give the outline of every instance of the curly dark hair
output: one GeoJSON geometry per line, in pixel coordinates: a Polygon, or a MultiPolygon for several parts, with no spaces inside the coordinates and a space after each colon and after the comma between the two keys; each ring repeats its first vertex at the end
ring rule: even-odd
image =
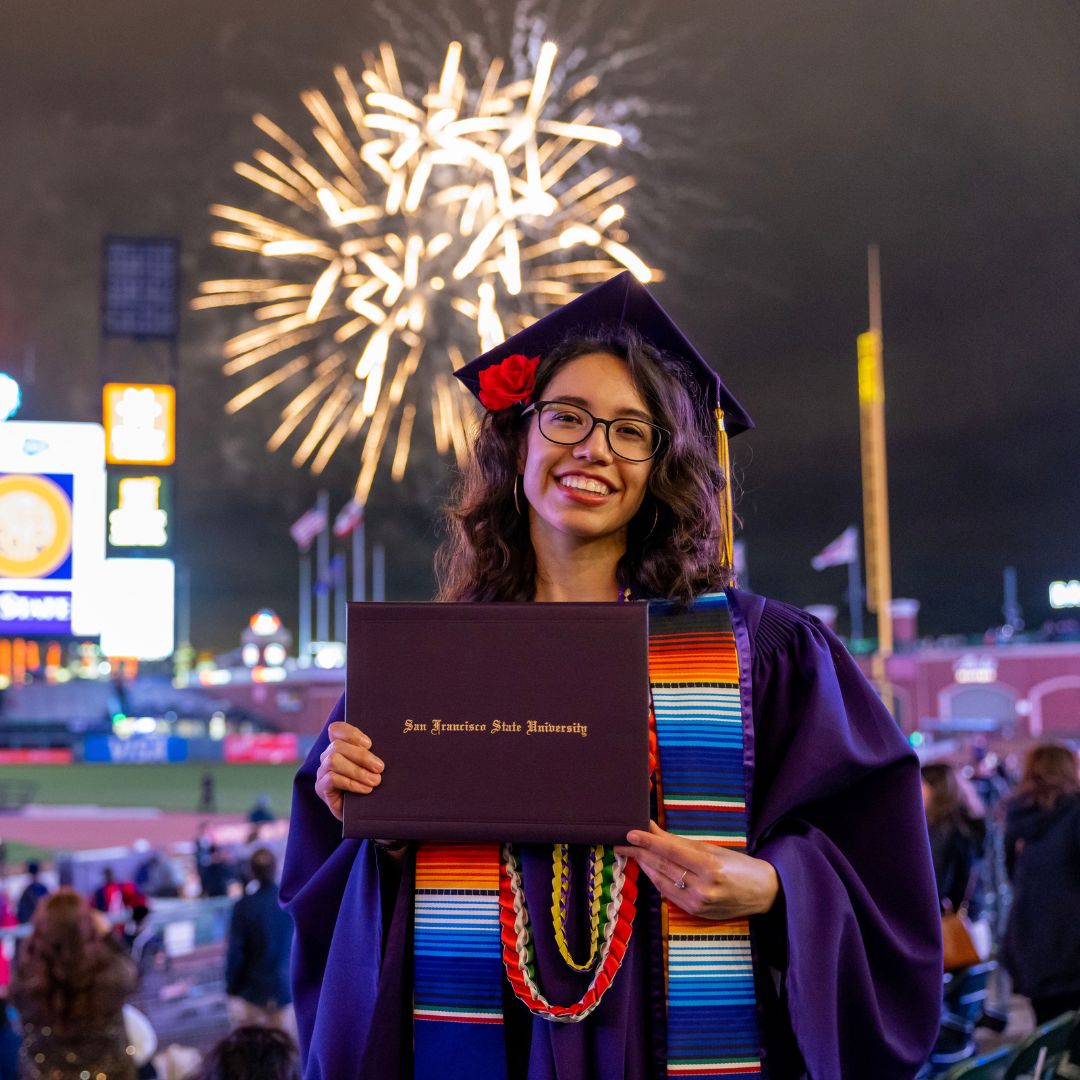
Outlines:
{"type": "Polygon", "coordinates": [[[214,1046],[197,1075],[197,1080],[300,1080],[298,1052],[295,1044],[289,1036],[280,1030],[259,1026],[244,1026],[236,1029],[214,1046]]]}
{"type": "Polygon", "coordinates": [[[79,1033],[93,1030],[117,1015],[136,986],[136,973],[133,965],[108,935],[101,932],[86,901],[75,890],[63,888],[44,899],[35,911],[31,933],[20,954],[12,999],[19,1011],[38,1022],[46,1021],[61,1035],[66,1032],[79,1033]]]}
{"type": "MultiPolygon", "coordinates": [[[[732,570],[722,562],[720,498],[728,481],[717,462],[716,426],[688,367],[680,358],[659,352],[632,331],[571,338],[543,357],[537,369],[533,399],[539,401],[552,377],[571,360],[592,353],[609,353],[625,361],[635,388],[649,407],[654,421],[669,433],[653,462],[642,507],[628,525],[627,548],[617,567],[618,585],[646,598],[665,598],[688,604],[698,595],[728,585],[732,570]]],[[[529,601],[535,596],[536,561],[530,538],[528,517],[517,512],[514,499],[519,454],[531,417],[523,417],[520,408],[487,411],[446,513],[447,535],[436,556],[440,601],[529,601]]]]}

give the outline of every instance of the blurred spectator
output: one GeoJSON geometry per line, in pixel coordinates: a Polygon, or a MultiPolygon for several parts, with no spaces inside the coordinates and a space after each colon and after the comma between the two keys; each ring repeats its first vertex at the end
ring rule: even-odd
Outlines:
{"type": "Polygon", "coordinates": [[[269,795],[264,793],[259,795],[255,804],[249,812],[248,819],[251,824],[262,824],[276,820],[276,816],[272,809],[269,795]]]}
{"type": "Polygon", "coordinates": [[[141,892],[150,897],[175,898],[180,896],[182,881],[173,862],[155,849],[136,871],[134,883],[141,892]]]}
{"type": "Polygon", "coordinates": [[[1016,991],[1029,997],[1039,1024],[1080,1006],[1080,853],[1080,776],[1075,753],[1063,745],[1045,744],[1031,749],[1027,756],[1020,785],[1007,810],[1005,844],[1006,867],[1014,885],[1014,897],[1004,942],[1004,960],[1013,977],[1016,991]]]}
{"type": "MultiPolygon", "coordinates": [[[[0,890],[0,927],[11,927],[17,924],[16,910],[6,893],[0,890]]],[[[0,949],[0,994],[6,994],[11,981],[12,969],[11,959],[7,949],[0,949]]]]}
{"type": "Polygon", "coordinates": [[[234,1026],[260,1024],[281,1029],[296,1039],[296,1024],[289,979],[289,957],[292,935],[292,921],[278,904],[278,887],[275,881],[276,860],[267,848],[259,848],[251,855],[250,865],[257,891],[239,899],[233,909],[229,937],[226,970],[226,987],[230,1019],[234,1026]]]}
{"type": "Polygon", "coordinates": [[[139,905],[145,903],[145,898],[131,880],[116,881],[111,867],[104,867],[103,872],[103,882],[94,893],[92,902],[95,909],[104,913],[110,917],[122,917],[139,905]]]}
{"type": "Polygon", "coordinates": [[[157,965],[167,972],[172,965],[166,948],[163,932],[151,922],[149,909],[144,903],[133,907],[130,918],[124,927],[123,940],[140,975],[151,970],[157,965]]]}
{"type": "Polygon", "coordinates": [[[218,1043],[210,1052],[197,1076],[197,1080],[300,1080],[297,1048],[292,1039],[282,1032],[259,1026],[247,1026],[238,1028],[218,1043]]]}
{"type": "Polygon", "coordinates": [[[220,897],[229,895],[229,886],[239,879],[231,858],[226,850],[216,845],[211,845],[209,852],[209,860],[202,877],[204,897],[220,897]]]}
{"type": "Polygon", "coordinates": [[[216,802],[215,779],[213,772],[208,769],[203,772],[200,781],[200,793],[196,813],[216,813],[216,802]]]}
{"type": "Polygon", "coordinates": [[[121,953],[104,926],[76,891],[64,888],[46,898],[35,913],[32,932],[22,952],[11,999],[21,1013],[23,1041],[20,1059],[22,1080],[80,1080],[103,1073],[111,1080],[130,1080],[136,1076],[135,1059],[124,1028],[123,1004],[135,989],[136,976],[131,962],[121,953]]]}
{"type": "Polygon", "coordinates": [[[39,903],[49,892],[48,888],[39,880],[40,866],[36,861],[29,861],[25,867],[30,880],[23,890],[18,901],[16,915],[19,923],[26,923],[30,922],[39,903]]]}
{"type": "Polygon", "coordinates": [[[8,1004],[6,999],[0,998],[0,1080],[18,1080],[18,1062],[21,1039],[15,1026],[17,1020],[17,1016],[8,1004]]]}
{"type": "Polygon", "coordinates": [[[923,766],[921,771],[924,804],[939,898],[942,908],[957,911],[970,904],[976,894],[976,878],[986,836],[986,828],[983,809],[970,784],[962,780],[950,764],[938,762],[923,766]]]}
{"type": "Polygon", "coordinates": [[[193,846],[193,855],[202,893],[206,892],[206,871],[209,866],[213,847],[213,843],[209,835],[209,827],[207,822],[200,822],[193,846]]]}

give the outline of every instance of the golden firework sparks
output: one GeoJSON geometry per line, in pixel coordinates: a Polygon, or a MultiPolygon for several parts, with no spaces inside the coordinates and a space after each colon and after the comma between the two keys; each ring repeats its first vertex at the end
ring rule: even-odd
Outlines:
{"type": "Polygon", "coordinates": [[[272,392],[292,392],[267,446],[276,450],[295,437],[292,462],[319,474],[338,448],[363,439],[354,497],[365,502],[390,442],[388,469],[395,482],[405,476],[418,408],[429,411],[436,449],[463,460],[474,417],[471,397],[449,376],[465,356],[489,349],[545,312],[625,268],[645,282],[658,275],[627,243],[621,198],[635,180],[588,158],[598,148],[619,147],[622,138],[616,129],[595,123],[587,101],[598,80],[581,79],[561,95],[552,90],[557,50],[550,41],[541,47],[531,79],[503,83],[503,61],[492,61],[477,89],[470,89],[461,67],[462,46],[451,41],[437,79],[423,92],[409,95],[390,45],[383,45],[355,80],[342,66],[333,71],[341,99],[334,102],[315,89],[301,95],[318,149],[310,152],[268,117],[256,115],[253,123],[272,145],[235,166],[236,173],[263,189],[259,212],[218,203],[210,212],[228,226],[211,234],[213,244],[259,257],[259,276],[202,282],[193,308],[250,307],[254,324],[225,343],[225,372],[248,380],[225,406],[230,415],[272,392]]]}

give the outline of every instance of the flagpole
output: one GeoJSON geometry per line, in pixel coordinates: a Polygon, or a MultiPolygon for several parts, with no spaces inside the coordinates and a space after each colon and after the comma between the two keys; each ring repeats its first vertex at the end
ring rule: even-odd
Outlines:
{"type": "Polygon", "coordinates": [[[335,613],[335,640],[341,642],[346,641],[347,621],[347,602],[345,560],[344,554],[339,554],[335,559],[334,577],[335,613]]]}
{"type": "Polygon", "coordinates": [[[366,600],[365,535],[365,522],[362,517],[359,523],[354,529],[352,534],[353,592],[353,600],[362,602],[366,600]]]}
{"type": "Polygon", "coordinates": [[[329,614],[330,584],[328,579],[330,535],[328,512],[328,493],[324,490],[320,490],[317,499],[317,508],[324,516],[323,527],[317,537],[317,581],[319,585],[316,591],[316,625],[317,641],[328,641],[329,629],[329,614]]]}
{"type": "Polygon", "coordinates": [[[311,567],[309,550],[302,547],[299,550],[299,619],[298,642],[298,666],[305,668],[310,665],[311,651],[310,647],[311,603],[311,567]]]}
{"type": "Polygon", "coordinates": [[[848,562],[849,578],[848,594],[850,621],[850,634],[853,642],[863,638],[863,605],[861,575],[861,563],[858,547],[856,540],[853,559],[848,562]]]}
{"type": "Polygon", "coordinates": [[[881,285],[879,251],[876,244],[868,247],[869,330],[858,337],[858,379],[860,410],[860,436],[864,517],[864,537],[867,571],[867,605],[877,618],[877,648],[872,658],[872,676],[884,703],[891,713],[893,709],[893,690],[887,674],[887,663],[893,652],[893,638],[890,606],[892,594],[884,408],[881,285]]]}
{"type": "Polygon", "coordinates": [[[373,547],[372,562],[372,600],[379,602],[385,601],[385,546],[380,542],[373,547]]]}

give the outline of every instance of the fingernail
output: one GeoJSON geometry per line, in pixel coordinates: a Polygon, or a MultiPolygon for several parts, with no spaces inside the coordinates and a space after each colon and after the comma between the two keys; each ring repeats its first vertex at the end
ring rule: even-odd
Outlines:
{"type": "Polygon", "coordinates": [[[371,738],[361,733],[360,737],[361,743],[364,747],[369,747],[372,745],[371,738]]]}
{"type": "Polygon", "coordinates": [[[381,771],[384,767],[384,762],[376,757],[372,756],[372,765],[374,769],[381,771]]]}
{"type": "Polygon", "coordinates": [[[635,830],[628,833],[627,839],[630,844],[638,844],[642,838],[643,834],[635,830]]]}

